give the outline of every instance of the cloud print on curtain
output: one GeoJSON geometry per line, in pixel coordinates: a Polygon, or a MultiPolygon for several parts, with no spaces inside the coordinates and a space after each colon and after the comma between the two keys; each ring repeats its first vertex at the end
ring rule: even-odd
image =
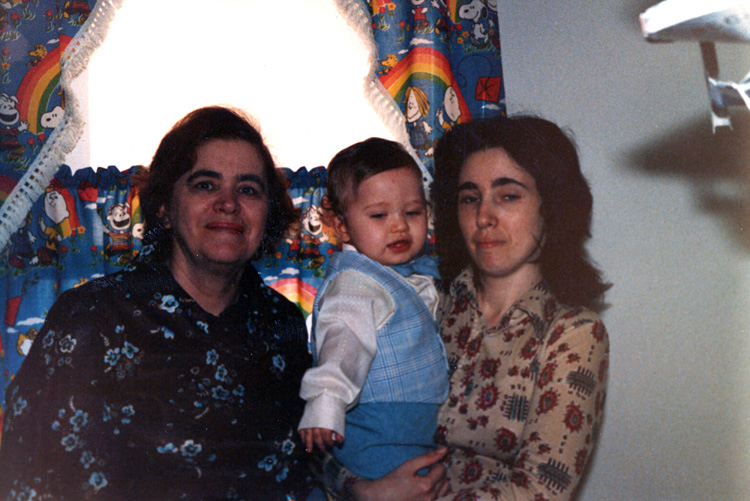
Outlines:
{"type": "Polygon", "coordinates": [[[477,118],[499,115],[506,111],[497,16],[497,0],[348,0],[338,0],[340,10],[362,37],[373,41],[372,70],[366,90],[374,106],[397,139],[411,147],[411,152],[422,163],[426,182],[431,180],[433,147],[438,138],[453,125],[477,118]]]}

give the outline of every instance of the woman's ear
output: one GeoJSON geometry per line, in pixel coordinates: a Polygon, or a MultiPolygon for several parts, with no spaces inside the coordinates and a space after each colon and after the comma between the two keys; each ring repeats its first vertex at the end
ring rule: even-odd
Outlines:
{"type": "Polygon", "coordinates": [[[168,217],[167,216],[168,211],[165,205],[161,205],[157,213],[157,217],[161,220],[164,227],[164,228],[168,229],[172,228],[168,217]]]}

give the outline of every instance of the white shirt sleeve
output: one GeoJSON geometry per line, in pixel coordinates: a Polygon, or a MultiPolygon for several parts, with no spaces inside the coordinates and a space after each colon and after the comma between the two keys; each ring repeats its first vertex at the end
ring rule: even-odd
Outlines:
{"type": "Polygon", "coordinates": [[[328,285],[320,302],[316,328],[316,350],[319,364],[305,373],[301,384],[300,396],[307,401],[298,429],[316,427],[331,429],[345,437],[345,412],[356,404],[377,350],[377,332],[391,317],[395,309],[395,303],[389,293],[369,275],[353,270],[345,270],[335,277],[328,285]]]}

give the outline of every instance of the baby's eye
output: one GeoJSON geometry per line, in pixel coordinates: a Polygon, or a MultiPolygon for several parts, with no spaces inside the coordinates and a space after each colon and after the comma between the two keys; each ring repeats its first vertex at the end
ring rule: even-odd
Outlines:
{"type": "Polygon", "coordinates": [[[406,211],[406,215],[410,217],[412,217],[421,216],[424,212],[424,211],[420,209],[416,209],[414,210],[406,211]]]}
{"type": "Polygon", "coordinates": [[[370,215],[370,218],[375,219],[381,219],[385,217],[385,213],[375,213],[370,215]]]}

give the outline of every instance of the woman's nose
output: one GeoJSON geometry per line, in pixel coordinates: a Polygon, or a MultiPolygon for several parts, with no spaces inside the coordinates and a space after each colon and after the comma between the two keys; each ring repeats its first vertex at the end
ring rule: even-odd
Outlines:
{"type": "Polygon", "coordinates": [[[217,193],[217,197],[214,203],[214,210],[221,211],[227,213],[232,213],[236,212],[239,206],[237,202],[236,195],[233,191],[226,190],[221,190],[217,193]]]}
{"type": "Polygon", "coordinates": [[[496,217],[493,211],[491,206],[486,202],[481,202],[477,209],[477,225],[479,228],[483,228],[491,226],[496,223],[496,217]]]}

